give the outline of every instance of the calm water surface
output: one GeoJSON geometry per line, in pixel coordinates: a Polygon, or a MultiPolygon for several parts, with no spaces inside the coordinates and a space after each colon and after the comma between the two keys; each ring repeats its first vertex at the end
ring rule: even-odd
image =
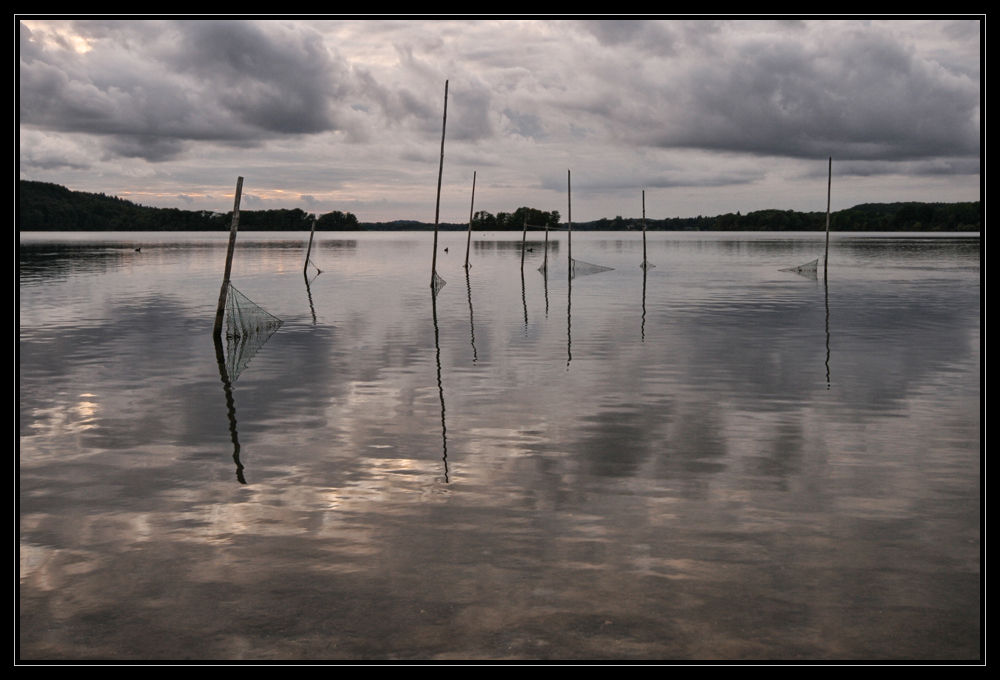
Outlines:
{"type": "Polygon", "coordinates": [[[324,273],[302,276],[305,234],[239,234],[233,285],[284,322],[233,383],[224,379],[211,333],[228,234],[22,234],[19,253],[20,653],[24,659],[971,659],[980,658],[981,269],[979,237],[834,234],[829,281],[778,271],[822,256],[822,234],[649,234],[650,271],[643,276],[641,233],[574,233],[572,256],[614,270],[568,279],[566,234],[553,235],[544,277],[542,241],[529,244],[522,278],[520,235],[475,234],[468,278],[464,269],[465,233],[442,233],[438,273],[448,282],[434,299],[430,287],[431,233],[321,233],[313,258],[324,273]]]}

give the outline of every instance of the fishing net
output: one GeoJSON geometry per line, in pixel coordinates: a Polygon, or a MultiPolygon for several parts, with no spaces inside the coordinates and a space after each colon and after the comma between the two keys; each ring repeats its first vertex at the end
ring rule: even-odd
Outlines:
{"type": "Polygon", "coordinates": [[[818,259],[811,262],[795,267],[782,269],[778,271],[796,273],[805,276],[817,277],[818,259]]]}
{"type": "Polygon", "coordinates": [[[227,329],[226,334],[226,368],[231,382],[235,382],[250,361],[283,322],[256,304],[230,284],[226,302],[227,329]]]}
{"type": "Polygon", "coordinates": [[[442,278],[434,271],[431,285],[433,293],[436,295],[441,288],[446,284],[446,281],[442,278]]]}
{"type": "Polygon", "coordinates": [[[315,269],[316,275],[317,276],[322,273],[323,270],[320,269],[310,257],[306,262],[306,267],[307,271],[310,266],[315,269]]]}
{"type": "Polygon", "coordinates": [[[613,270],[613,268],[589,263],[574,259],[570,259],[571,276],[575,277],[596,274],[613,270]]]}

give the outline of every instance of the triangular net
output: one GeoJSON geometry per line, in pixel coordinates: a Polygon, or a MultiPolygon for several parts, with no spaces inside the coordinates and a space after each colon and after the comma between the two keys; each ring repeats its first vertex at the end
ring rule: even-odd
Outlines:
{"type": "Polygon", "coordinates": [[[230,381],[234,383],[250,361],[283,322],[256,304],[230,284],[226,304],[227,329],[226,334],[227,345],[226,368],[230,381]]]}
{"type": "Polygon", "coordinates": [[[613,268],[589,263],[574,259],[570,259],[570,263],[571,275],[575,277],[600,273],[613,270],[613,268]]]}
{"type": "Polygon", "coordinates": [[[441,288],[446,284],[446,281],[442,278],[434,270],[433,274],[431,287],[434,294],[436,295],[441,288]]]}
{"type": "Polygon", "coordinates": [[[656,266],[649,262],[644,260],[642,264],[641,263],[640,268],[644,270],[648,270],[655,267],[656,266]]]}
{"type": "Polygon", "coordinates": [[[806,276],[817,277],[818,259],[811,262],[795,267],[782,269],[778,271],[797,273],[806,276]]]}

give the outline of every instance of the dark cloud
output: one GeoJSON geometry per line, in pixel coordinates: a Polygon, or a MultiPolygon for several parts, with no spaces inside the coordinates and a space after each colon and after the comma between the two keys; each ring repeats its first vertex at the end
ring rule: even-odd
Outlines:
{"type": "Polygon", "coordinates": [[[548,134],[539,116],[531,113],[523,113],[511,110],[509,107],[504,109],[503,114],[511,122],[511,131],[518,135],[528,138],[539,139],[543,138],[548,134]]]}
{"type": "MultiPolygon", "coordinates": [[[[836,163],[834,174],[842,176],[873,176],[888,175],[931,176],[974,175],[980,174],[981,164],[978,158],[936,158],[938,159],[905,162],[871,161],[850,161],[836,163]]],[[[815,176],[819,177],[822,173],[816,172],[815,176]]]]}
{"type": "Polygon", "coordinates": [[[750,184],[761,179],[764,173],[756,173],[750,176],[731,174],[704,176],[695,176],[680,174],[675,177],[667,177],[663,176],[650,178],[642,185],[653,188],[688,187],[720,187],[750,184]]]}
{"type": "Polygon", "coordinates": [[[174,159],[184,151],[186,147],[183,141],[175,138],[158,137],[150,135],[143,136],[133,135],[118,135],[107,139],[103,145],[109,156],[113,156],[141,158],[153,162],[164,161],[174,159]]]}
{"type": "MultiPolygon", "coordinates": [[[[382,114],[384,123],[389,127],[408,125],[414,126],[425,135],[433,136],[435,131],[440,132],[441,101],[443,101],[443,82],[441,92],[441,100],[435,103],[425,91],[424,96],[419,96],[406,86],[391,88],[381,84],[368,72],[360,71],[358,75],[359,91],[364,99],[371,102],[382,114]]],[[[355,107],[362,107],[360,103],[355,107]]]]}
{"type": "Polygon", "coordinates": [[[662,23],[636,20],[607,20],[605,21],[584,21],[580,24],[596,37],[601,44],[608,46],[615,46],[625,44],[632,44],[646,51],[661,55],[671,55],[675,53],[675,46],[678,40],[676,33],[667,25],[662,23]]]}
{"type": "Polygon", "coordinates": [[[401,160],[424,164],[434,163],[438,158],[437,153],[433,153],[428,149],[426,150],[410,149],[399,154],[399,159],[401,160]]]}
{"type": "MultiPolygon", "coordinates": [[[[652,173],[640,171],[633,174],[611,177],[579,173],[573,173],[573,189],[590,192],[628,189],[690,187],[725,187],[751,184],[762,179],[766,173],[762,171],[754,171],[715,173],[698,172],[652,173]]],[[[561,193],[565,191],[567,178],[564,172],[550,173],[541,178],[539,186],[548,190],[561,193]]]]}
{"type": "Polygon", "coordinates": [[[111,28],[90,21],[73,27],[92,41],[90,50],[84,53],[50,47],[21,24],[20,115],[22,124],[43,129],[116,136],[106,149],[111,153],[157,161],[175,157],[184,147],[183,141],[204,140],[244,143],[267,137],[314,133],[337,129],[335,110],[351,89],[347,65],[324,46],[321,35],[310,29],[269,22],[263,26],[241,21],[187,21],[156,25],[158,39],[144,43],[149,23],[117,23],[111,28]]]}
{"type": "Polygon", "coordinates": [[[773,33],[744,40],[722,58],[693,65],[682,74],[677,83],[658,90],[651,88],[648,104],[676,119],[660,122],[649,108],[633,128],[632,138],[665,147],[689,147],[806,158],[830,155],[852,159],[898,160],[979,154],[978,83],[916,56],[914,50],[890,34],[858,27],[827,38],[816,46],[794,35],[773,33]]]}
{"type": "Polygon", "coordinates": [[[451,121],[450,137],[457,140],[472,141],[492,138],[495,133],[490,119],[491,111],[491,92],[486,85],[479,83],[466,83],[458,82],[452,91],[454,95],[451,100],[451,121]]]}
{"type": "Polygon", "coordinates": [[[320,132],[337,128],[331,109],[334,101],[344,97],[350,89],[348,70],[344,62],[331,54],[324,44],[320,34],[307,28],[288,26],[282,23],[255,24],[250,21],[185,21],[177,24],[180,34],[179,49],[167,58],[183,73],[192,73],[218,93],[220,103],[243,121],[263,130],[288,134],[320,132]]]}

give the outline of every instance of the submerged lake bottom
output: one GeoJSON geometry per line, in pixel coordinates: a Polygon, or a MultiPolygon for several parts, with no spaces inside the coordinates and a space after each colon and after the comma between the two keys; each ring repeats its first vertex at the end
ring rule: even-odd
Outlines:
{"type": "Polygon", "coordinates": [[[319,233],[304,275],[306,234],[240,233],[233,265],[233,286],[282,324],[247,341],[211,338],[229,234],[179,233],[20,234],[19,254],[19,653],[21,660],[979,660],[982,654],[981,553],[981,244],[977,234],[834,234],[825,277],[822,233],[648,233],[617,232],[537,234],[473,233],[465,270],[466,233],[441,233],[436,268],[445,285],[432,293],[432,233],[319,233]],[[818,273],[784,271],[820,257],[818,273]]]}

